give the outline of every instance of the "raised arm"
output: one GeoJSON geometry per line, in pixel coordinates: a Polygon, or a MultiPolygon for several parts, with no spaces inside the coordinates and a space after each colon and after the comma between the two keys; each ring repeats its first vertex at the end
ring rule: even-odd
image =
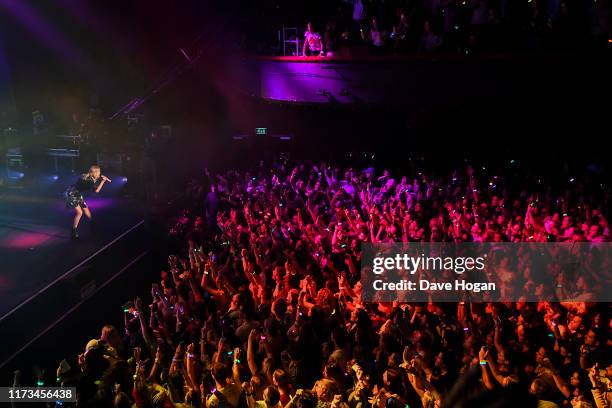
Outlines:
{"type": "Polygon", "coordinates": [[[233,354],[234,358],[232,369],[233,380],[236,384],[240,384],[241,374],[241,349],[238,347],[236,347],[233,354]]]}
{"type": "Polygon", "coordinates": [[[257,333],[253,328],[249,334],[247,350],[247,360],[250,371],[253,376],[257,374],[258,368],[255,359],[255,345],[257,333]]]}
{"type": "Polygon", "coordinates": [[[195,347],[194,343],[190,343],[187,347],[185,355],[185,363],[187,374],[187,378],[190,384],[190,388],[197,389],[199,381],[198,380],[199,376],[196,368],[195,347]]]}
{"type": "Polygon", "coordinates": [[[99,193],[106,182],[111,182],[111,180],[107,177],[101,174],[100,179],[101,177],[101,181],[98,185],[95,190],[95,193],[99,193]]]}
{"type": "Polygon", "coordinates": [[[485,386],[487,390],[493,390],[495,387],[491,374],[489,371],[489,363],[487,359],[488,357],[488,350],[484,347],[482,347],[479,352],[479,360],[481,371],[482,379],[485,386]]]}
{"type": "Polygon", "coordinates": [[[140,297],[137,297],[134,303],[137,311],[140,325],[141,329],[141,333],[146,344],[150,348],[152,341],[148,326],[146,322],[141,300],[140,297]]]}
{"type": "Polygon", "coordinates": [[[147,380],[152,381],[154,381],[157,375],[158,370],[161,363],[161,359],[162,355],[161,351],[161,347],[162,346],[158,345],[155,356],[154,362],[148,375],[147,380]]]}

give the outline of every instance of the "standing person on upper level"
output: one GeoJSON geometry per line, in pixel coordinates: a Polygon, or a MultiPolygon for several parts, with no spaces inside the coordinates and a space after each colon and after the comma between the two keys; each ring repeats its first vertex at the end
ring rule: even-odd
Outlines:
{"type": "Polygon", "coordinates": [[[313,56],[324,55],[321,35],[318,32],[314,31],[312,23],[308,21],[307,25],[307,29],[304,35],[303,56],[313,56]]]}

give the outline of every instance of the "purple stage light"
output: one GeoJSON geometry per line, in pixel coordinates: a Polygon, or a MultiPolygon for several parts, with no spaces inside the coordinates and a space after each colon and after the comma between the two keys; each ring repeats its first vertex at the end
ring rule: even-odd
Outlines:
{"type": "Polygon", "coordinates": [[[39,40],[66,58],[74,62],[78,62],[82,61],[82,56],[75,47],[74,47],[57,31],[52,27],[33,9],[25,2],[19,0],[0,0],[0,6],[4,9],[11,15],[22,23],[27,30],[39,40]]]}
{"type": "Polygon", "coordinates": [[[89,206],[93,209],[102,209],[109,208],[113,205],[114,199],[112,198],[105,198],[97,197],[93,196],[95,197],[86,197],[85,200],[89,206]]]}

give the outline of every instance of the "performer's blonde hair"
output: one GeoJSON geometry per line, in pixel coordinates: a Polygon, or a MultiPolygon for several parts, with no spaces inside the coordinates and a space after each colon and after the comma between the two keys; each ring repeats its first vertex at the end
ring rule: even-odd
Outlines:
{"type": "Polygon", "coordinates": [[[93,165],[91,165],[88,172],[83,174],[82,174],[81,178],[84,179],[91,177],[91,175],[92,171],[101,169],[99,165],[95,164],[93,165]]]}

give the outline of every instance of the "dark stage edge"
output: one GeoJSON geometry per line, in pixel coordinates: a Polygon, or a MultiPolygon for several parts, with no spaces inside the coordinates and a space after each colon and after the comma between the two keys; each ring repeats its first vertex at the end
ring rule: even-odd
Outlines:
{"type": "Polygon", "coordinates": [[[79,229],[80,239],[71,241],[70,228],[73,212],[66,208],[60,192],[53,190],[24,189],[0,191],[0,334],[0,369],[20,352],[90,296],[148,252],[146,225],[139,202],[108,193],[86,198],[95,220],[94,228],[84,218],[79,229]]]}

